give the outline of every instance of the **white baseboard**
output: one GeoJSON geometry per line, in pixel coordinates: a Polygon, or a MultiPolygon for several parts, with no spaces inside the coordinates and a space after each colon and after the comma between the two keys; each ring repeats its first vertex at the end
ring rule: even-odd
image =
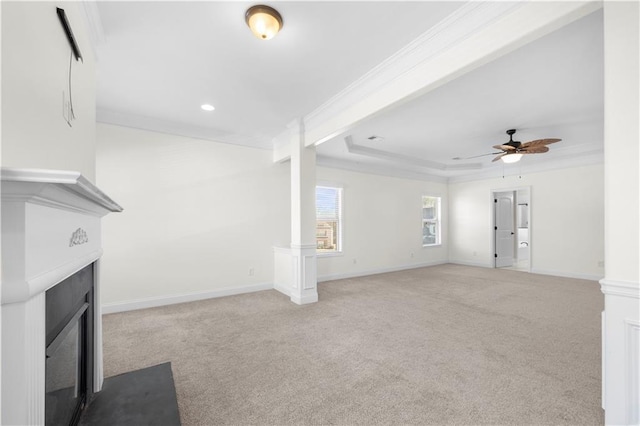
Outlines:
{"type": "MultiPolygon", "coordinates": [[[[226,288],[203,292],[154,297],[121,302],[102,304],[102,314],[108,314],[136,310],[189,302],[207,299],[274,289],[290,297],[291,295],[289,290],[286,286],[272,283],[263,283],[238,287],[226,288]]],[[[447,263],[447,261],[438,261],[404,266],[363,271],[353,273],[329,275],[318,277],[318,282],[357,277],[418,268],[438,265],[447,263]]],[[[300,300],[299,303],[310,303],[312,300],[300,300]]]]}
{"type": "Polygon", "coordinates": [[[493,268],[493,265],[491,264],[479,262],[471,262],[463,260],[450,259],[448,263],[460,265],[478,267],[489,268],[493,268]]]}
{"type": "Polygon", "coordinates": [[[350,273],[335,274],[318,276],[316,281],[321,282],[330,281],[342,279],[353,278],[379,274],[383,273],[394,272],[438,265],[449,263],[449,262],[445,260],[443,261],[429,262],[417,264],[406,265],[398,267],[382,268],[378,269],[361,271],[350,273]]]}
{"type": "Polygon", "coordinates": [[[605,277],[601,275],[584,274],[567,272],[545,270],[536,268],[532,268],[530,273],[538,274],[555,276],[562,277],[579,279],[593,281],[598,281],[605,277]]]}
{"type": "Polygon", "coordinates": [[[283,294],[287,296],[287,297],[291,297],[290,289],[285,285],[280,283],[274,283],[274,284],[273,288],[283,294]]]}
{"type": "MultiPolygon", "coordinates": [[[[108,314],[155,307],[221,297],[274,289],[290,297],[290,291],[284,286],[271,283],[262,283],[243,286],[218,289],[209,291],[176,295],[162,296],[119,302],[102,304],[102,314],[108,314]]],[[[416,264],[346,273],[318,276],[317,281],[321,282],[387,273],[433,266],[449,263],[477,267],[491,268],[493,266],[487,264],[455,260],[445,261],[447,260],[416,264]]],[[[561,272],[536,269],[532,269],[531,273],[596,281],[601,280],[602,276],[561,272]]]]}
{"type": "MultiPolygon", "coordinates": [[[[593,281],[598,281],[604,277],[590,274],[583,274],[567,272],[555,271],[536,268],[532,268],[529,273],[562,277],[579,279],[593,281]]],[[[490,264],[483,263],[477,262],[471,262],[460,260],[451,259],[449,263],[461,265],[479,267],[490,268],[494,268],[494,266],[490,264]]]]}
{"type": "Polygon", "coordinates": [[[204,292],[190,293],[177,295],[161,296],[135,300],[103,304],[102,309],[103,315],[113,313],[149,308],[208,299],[273,289],[274,287],[273,283],[262,283],[236,287],[223,288],[204,292]]]}

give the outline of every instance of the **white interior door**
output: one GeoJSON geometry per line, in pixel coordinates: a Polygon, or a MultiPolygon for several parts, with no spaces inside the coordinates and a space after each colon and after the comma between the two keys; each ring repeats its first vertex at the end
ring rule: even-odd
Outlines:
{"type": "Polygon", "coordinates": [[[503,193],[494,193],[495,235],[495,267],[505,267],[513,265],[514,257],[515,234],[514,229],[514,196],[513,192],[507,192],[503,193]]]}

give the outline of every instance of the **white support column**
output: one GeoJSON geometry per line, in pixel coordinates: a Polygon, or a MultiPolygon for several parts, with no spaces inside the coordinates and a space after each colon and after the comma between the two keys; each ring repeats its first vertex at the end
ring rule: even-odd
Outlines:
{"type": "Polygon", "coordinates": [[[318,298],[317,289],[316,254],[315,225],[316,221],[315,208],[315,167],[316,155],[315,146],[305,147],[304,133],[305,134],[304,122],[301,120],[290,127],[292,131],[291,146],[291,256],[293,273],[290,297],[294,303],[303,304],[317,302],[318,298]]]}
{"type": "Polygon", "coordinates": [[[603,405],[605,412],[605,422],[609,425],[636,425],[640,423],[640,286],[639,263],[640,259],[639,240],[639,190],[640,98],[640,8],[638,2],[604,2],[605,108],[605,278],[600,282],[605,297],[605,309],[603,316],[603,405]]]}

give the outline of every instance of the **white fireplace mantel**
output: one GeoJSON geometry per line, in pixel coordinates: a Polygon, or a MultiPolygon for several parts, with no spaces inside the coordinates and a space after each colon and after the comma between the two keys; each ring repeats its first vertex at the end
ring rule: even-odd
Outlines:
{"type": "Polygon", "coordinates": [[[100,257],[101,251],[100,218],[111,212],[119,212],[123,209],[78,172],[25,169],[3,169],[1,173],[2,185],[2,267],[2,304],[24,301],[53,285],[100,257]],[[71,239],[77,230],[85,236],[86,242],[71,243],[71,239]]]}
{"type": "MultiPolygon", "coordinates": [[[[1,390],[2,424],[44,424],[45,361],[45,291],[102,257],[101,218],[111,212],[121,212],[122,208],[78,172],[29,169],[4,169],[0,170],[1,184],[1,208],[2,277],[0,298],[2,321],[2,363],[1,390]]],[[[95,282],[95,360],[94,383],[97,391],[101,387],[102,379],[101,324],[98,282],[95,282]]]]}

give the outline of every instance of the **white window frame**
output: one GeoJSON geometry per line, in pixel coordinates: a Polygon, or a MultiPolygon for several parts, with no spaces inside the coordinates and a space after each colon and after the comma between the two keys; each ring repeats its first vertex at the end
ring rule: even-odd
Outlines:
{"type": "Polygon", "coordinates": [[[436,213],[434,219],[425,219],[423,211],[424,207],[421,207],[422,226],[421,227],[421,237],[423,241],[422,247],[433,247],[442,245],[442,231],[441,233],[442,209],[441,205],[442,203],[442,197],[438,196],[430,195],[423,195],[421,198],[422,206],[424,206],[424,202],[425,198],[431,198],[436,199],[436,213]],[[436,242],[431,244],[424,244],[424,229],[425,223],[435,223],[435,228],[436,242]]]}
{"type": "MultiPolygon", "coordinates": [[[[338,191],[338,208],[337,229],[336,243],[337,247],[336,250],[330,251],[316,251],[317,256],[322,257],[341,256],[343,251],[343,239],[344,213],[343,215],[344,207],[343,208],[344,200],[344,191],[343,186],[329,183],[318,183],[315,188],[324,188],[336,190],[338,191]]],[[[318,219],[316,216],[316,230],[318,219]]]]}

